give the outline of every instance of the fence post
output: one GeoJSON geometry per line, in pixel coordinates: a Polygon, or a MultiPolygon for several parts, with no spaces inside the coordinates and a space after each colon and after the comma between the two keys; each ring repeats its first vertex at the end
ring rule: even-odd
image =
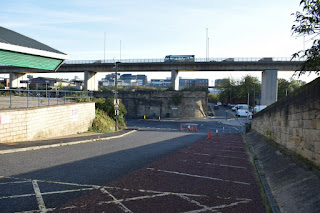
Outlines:
{"type": "Polygon", "coordinates": [[[29,90],[27,90],[27,109],[29,106],[29,90]]]}
{"type": "Polygon", "coordinates": [[[12,90],[10,88],[10,110],[12,107],[12,90]]]}

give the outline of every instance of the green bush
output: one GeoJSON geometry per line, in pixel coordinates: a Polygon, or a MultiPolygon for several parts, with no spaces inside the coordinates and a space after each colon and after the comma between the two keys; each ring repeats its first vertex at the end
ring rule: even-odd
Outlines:
{"type": "Polygon", "coordinates": [[[217,94],[215,94],[209,93],[208,96],[208,102],[211,103],[215,103],[219,102],[219,98],[217,94]]]}
{"type": "Polygon", "coordinates": [[[91,131],[103,133],[113,132],[114,130],[115,124],[114,120],[107,115],[107,113],[102,110],[98,109],[96,109],[96,116],[94,120],[93,121],[92,127],[88,130],[91,131]]]}
{"type": "MultiPolygon", "coordinates": [[[[114,98],[108,98],[107,100],[104,98],[94,98],[93,100],[96,104],[96,109],[99,109],[105,112],[108,116],[114,120],[116,119],[114,107],[114,98]]],[[[124,105],[123,105],[121,100],[120,99],[119,108],[119,113],[117,117],[117,121],[118,127],[119,129],[123,129],[126,128],[125,119],[124,121],[124,116],[127,112],[124,105]]]]}

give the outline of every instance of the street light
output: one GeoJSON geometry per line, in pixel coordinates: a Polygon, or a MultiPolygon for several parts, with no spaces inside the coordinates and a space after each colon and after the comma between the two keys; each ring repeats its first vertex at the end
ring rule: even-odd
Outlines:
{"type": "Polygon", "coordinates": [[[255,106],[255,83],[253,81],[252,85],[253,84],[254,91],[253,92],[253,99],[254,103],[253,104],[253,109],[255,106]]]}
{"type": "Polygon", "coordinates": [[[117,128],[117,123],[118,109],[116,109],[116,106],[120,106],[119,105],[117,97],[117,83],[118,85],[117,79],[118,65],[120,64],[119,60],[118,62],[115,62],[115,96],[114,100],[115,98],[115,104],[114,102],[115,108],[115,131],[117,131],[118,127],[117,128]]]}

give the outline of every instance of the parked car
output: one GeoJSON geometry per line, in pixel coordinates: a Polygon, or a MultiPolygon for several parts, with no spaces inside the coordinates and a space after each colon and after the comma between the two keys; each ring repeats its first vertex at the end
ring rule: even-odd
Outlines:
{"type": "Polygon", "coordinates": [[[247,109],[239,109],[237,110],[236,111],[236,116],[241,117],[245,117],[249,116],[250,120],[252,117],[252,112],[251,112],[247,109]]]}
{"type": "Polygon", "coordinates": [[[249,109],[249,106],[246,104],[238,104],[233,107],[232,108],[233,111],[235,111],[239,109],[249,109]]]}
{"type": "Polygon", "coordinates": [[[221,102],[217,102],[217,105],[220,106],[223,104],[221,102]]]}

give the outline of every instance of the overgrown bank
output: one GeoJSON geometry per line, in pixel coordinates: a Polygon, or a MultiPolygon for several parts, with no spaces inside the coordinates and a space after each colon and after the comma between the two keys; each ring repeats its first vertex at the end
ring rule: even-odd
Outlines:
{"type": "Polygon", "coordinates": [[[94,98],[93,100],[95,103],[96,112],[96,116],[94,120],[92,126],[89,130],[90,131],[98,132],[101,133],[105,133],[114,132],[115,130],[115,122],[117,118],[117,122],[118,130],[122,130],[126,128],[126,126],[124,116],[127,112],[124,105],[123,106],[122,101],[120,101],[119,108],[119,113],[117,117],[116,118],[114,107],[114,98],[107,98],[109,99],[101,98],[94,98]]]}

